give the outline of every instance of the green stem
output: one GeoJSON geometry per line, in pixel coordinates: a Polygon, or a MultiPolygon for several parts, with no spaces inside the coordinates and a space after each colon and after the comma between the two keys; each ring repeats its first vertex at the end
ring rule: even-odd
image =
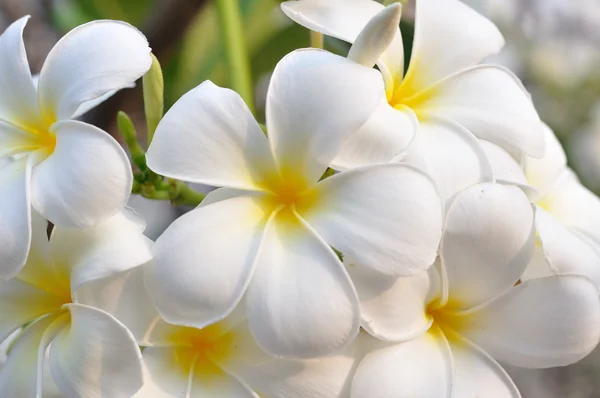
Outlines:
{"type": "Polygon", "coordinates": [[[250,109],[254,112],[254,104],[249,59],[247,51],[243,29],[242,17],[240,12],[238,0],[217,0],[216,3],[219,13],[222,34],[226,55],[229,72],[231,87],[240,94],[250,109]]]}
{"type": "Polygon", "coordinates": [[[117,116],[118,127],[130,152],[132,162],[142,171],[146,170],[146,159],[144,150],[139,144],[137,140],[137,133],[134,124],[126,113],[120,110],[117,116]]]}
{"type": "Polygon", "coordinates": [[[170,199],[173,205],[178,206],[186,205],[189,206],[198,206],[202,201],[206,195],[203,194],[192,189],[185,184],[181,181],[172,179],[168,179],[169,187],[169,193],[170,199]]]}
{"type": "Polygon", "coordinates": [[[324,38],[323,34],[318,32],[312,31],[310,31],[310,45],[312,48],[316,48],[323,49],[324,47],[324,38]]]}

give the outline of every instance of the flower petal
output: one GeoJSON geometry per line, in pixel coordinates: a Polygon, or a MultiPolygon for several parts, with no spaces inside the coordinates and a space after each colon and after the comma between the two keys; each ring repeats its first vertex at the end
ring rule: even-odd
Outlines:
{"type": "Polygon", "coordinates": [[[0,119],[22,128],[39,127],[42,123],[37,101],[37,93],[32,78],[28,62],[22,35],[29,16],[25,16],[12,23],[0,37],[0,79],[0,119]]]}
{"type": "Polygon", "coordinates": [[[578,361],[590,353],[597,344],[600,337],[600,303],[597,290],[592,282],[584,277],[573,275],[565,275],[529,280],[511,289],[501,296],[462,316],[460,332],[499,361],[512,365],[522,367],[542,368],[568,365],[578,361]]]}
{"type": "Polygon", "coordinates": [[[553,131],[547,125],[543,124],[543,129],[545,140],[545,152],[543,157],[538,159],[530,157],[525,157],[524,169],[529,183],[537,189],[542,198],[549,193],[561,174],[567,166],[567,162],[566,155],[561,145],[553,131]]]}
{"type": "Polygon", "coordinates": [[[151,246],[153,242],[143,235],[145,225],[141,219],[129,209],[120,213],[93,227],[84,229],[74,229],[57,226],[53,229],[50,241],[50,255],[53,266],[59,275],[66,275],[65,279],[70,281],[70,291],[75,292],[85,283],[115,275],[144,264],[152,259],[151,246]]]}
{"type": "Polygon", "coordinates": [[[457,334],[453,333],[448,337],[453,358],[454,370],[454,389],[453,396],[458,397],[514,398],[521,398],[521,395],[514,383],[504,369],[492,358],[477,346],[457,334]]]}
{"type": "Polygon", "coordinates": [[[266,138],[251,112],[238,94],[231,90],[218,87],[209,81],[205,81],[178,100],[160,122],[147,155],[148,166],[159,174],[191,182],[242,189],[261,190],[260,185],[270,175],[276,172],[275,164],[266,138]]]}
{"type": "Polygon", "coordinates": [[[429,114],[447,117],[464,126],[479,138],[490,141],[511,152],[538,157],[544,155],[544,139],[543,126],[529,96],[516,76],[507,70],[500,67],[489,65],[483,65],[468,69],[449,77],[435,85],[415,98],[413,109],[418,113],[422,112],[424,118],[429,114]]]}
{"type": "Polygon", "coordinates": [[[133,179],[128,157],[116,140],[103,131],[86,123],[75,121],[62,121],[52,125],[52,130],[56,135],[57,141],[55,151],[35,169],[32,178],[32,206],[52,223],[65,227],[90,227],[117,213],[125,206],[130,194],[133,179]]]}
{"type": "Polygon", "coordinates": [[[32,397],[41,398],[43,379],[43,365],[46,350],[52,339],[65,324],[67,317],[59,313],[55,313],[36,320],[21,333],[16,339],[6,362],[0,372],[0,390],[3,398],[17,398],[32,397]]]}
{"type": "MultiPolygon", "coordinates": [[[[294,21],[307,28],[348,42],[353,43],[366,25],[373,17],[383,9],[382,5],[374,1],[368,0],[303,0],[299,1],[286,1],[281,4],[282,11],[294,21]]],[[[378,66],[393,88],[394,80],[400,80],[404,70],[404,54],[402,38],[399,31],[385,53],[381,54],[378,66]]]]}
{"type": "Polygon", "coordinates": [[[206,369],[198,369],[198,366],[195,367],[193,377],[191,384],[190,398],[259,398],[259,396],[243,381],[235,376],[228,373],[215,365],[215,369],[211,371],[209,380],[203,372],[206,369]]]}
{"type": "Polygon", "coordinates": [[[27,133],[21,128],[7,122],[0,120],[0,159],[7,159],[8,161],[12,161],[11,157],[15,155],[25,154],[38,146],[39,144],[36,140],[35,135],[27,133]]]}
{"type": "Polygon", "coordinates": [[[404,160],[405,162],[423,170],[435,181],[439,193],[446,208],[450,205],[455,195],[463,189],[481,182],[493,182],[493,175],[490,163],[483,149],[476,138],[470,132],[454,122],[440,118],[430,117],[420,125],[414,144],[410,147],[404,160]]]}
{"type": "Polygon", "coordinates": [[[573,233],[563,226],[549,214],[539,207],[536,207],[536,230],[542,245],[544,256],[548,264],[553,271],[558,274],[574,274],[583,275],[589,278],[600,288],[600,253],[591,245],[586,242],[579,236],[573,233]]]}
{"type": "Polygon", "coordinates": [[[412,340],[373,351],[366,356],[359,366],[353,381],[351,394],[352,398],[393,397],[398,398],[452,398],[452,361],[448,343],[442,333],[436,329],[412,340]]]}
{"type": "Polygon", "coordinates": [[[499,30],[492,22],[463,3],[457,0],[416,0],[414,41],[409,69],[403,84],[417,89],[426,89],[438,81],[446,77],[478,63],[487,57],[498,52],[504,46],[504,40],[499,30]]]}
{"type": "Polygon", "coordinates": [[[434,263],[441,234],[442,222],[442,210],[439,197],[433,183],[426,175],[410,166],[402,164],[393,163],[366,167],[339,173],[320,182],[315,189],[318,200],[301,214],[326,242],[343,253],[347,261],[358,266],[366,266],[385,274],[407,276],[417,274],[434,263]]]}
{"type": "Polygon", "coordinates": [[[448,211],[445,230],[440,251],[440,255],[447,274],[449,295],[451,302],[447,304],[455,308],[465,309],[479,304],[509,289],[520,277],[530,260],[534,249],[533,211],[527,197],[519,188],[494,184],[479,184],[461,192],[448,211]]]}
{"type": "Polygon", "coordinates": [[[304,177],[308,183],[316,182],[337,154],[345,140],[358,130],[371,117],[385,92],[380,74],[376,70],[362,66],[342,57],[321,50],[306,49],[295,51],[283,58],[277,65],[273,73],[267,95],[266,116],[269,139],[276,161],[284,178],[291,173],[298,174],[304,177]]]}
{"type": "Polygon", "coordinates": [[[494,178],[496,182],[508,185],[517,185],[527,193],[530,197],[537,194],[536,188],[530,186],[528,181],[519,163],[506,150],[495,144],[485,140],[479,140],[479,144],[483,149],[489,161],[493,171],[494,178]]]}
{"type": "Polygon", "coordinates": [[[0,279],[6,280],[17,275],[26,262],[31,243],[31,221],[30,188],[32,157],[25,157],[10,163],[0,169],[0,216],[0,279]]]}
{"type": "Polygon", "coordinates": [[[337,170],[343,170],[380,163],[387,163],[407,149],[415,137],[418,126],[418,120],[410,108],[404,107],[397,109],[390,106],[384,96],[373,114],[365,124],[345,141],[336,157],[332,160],[331,167],[337,170]]]}
{"type": "Polygon", "coordinates": [[[254,269],[255,259],[259,250],[263,234],[270,214],[264,211],[257,197],[243,196],[222,201],[198,208],[176,220],[157,241],[154,247],[155,260],[146,267],[145,276],[149,292],[163,318],[170,323],[201,328],[225,318],[239,302],[248,284],[254,269]]]}
{"type": "Polygon", "coordinates": [[[63,298],[25,283],[15,278],[8,281],[0,281],[0,314],[2,314],[2,321],[0,325],[0,342],[7,338],[11,333],[31,321],[45,314],[59,310],[64,303],[63,298]]]}
{"type": "Polygon", "coordinates": [[[361,309],[362,327],[373,336],[386,341],[406,341],[421,335],[429,329],[432,323],[431,317],[427,315],[427,306],[440,289],[440,278],[435,267],[431,267],[426,271],[411,277],[390,278],[390,276],[378,273],[363,267],[350,266],[347,269],[359,296],[361,309]]]}
{"type": "Polygon", "coordinates": [[[62,37],[49,53],[41,71],[38,85],[39,103],[45,119],[50,122],[71,118],[83,103],[100,98],[108,92],[129,86],[149,69],[151,64],[150,49],[147,41],[143,34],[129,24],[118,21],[101,20],[91,22],[77,27],[62,37]]]}
{"type": "Polygon", "coordinates": [[[185,369],[176,362],[176,357],[175,350],[171,348],[159,348],[149,347],[144,349],[143,354],[143,362],[144,383],[142,387],[134,396],[134,398],[170,398],[189,397],[189,380],[191,369],[185,369]]]}
{"type": "Polygon", "coordinates": [[[308,358],[321,356],[341,350],[348,345],[358,332],[360,323],[358,298],[349,278],[341,263],[333,251],[308,227],[298,220],[291,226],[283,213],[273,223],[266,233],[260,254],[257,259],[257,268],[247,291],[247,316],[252,333],[261,347],[273,355],[301,358],[308,358]]]}
{"type": "Polygon", "coordinates": [[[50,368],[52,376],[61,392],[67,396],[108,396],[112,398],[129,398],[143,385],[141,354],[133,336],[120,322],[104,311],[80,304],[68,304],[68,308],[71,316],[71,324],[59,333],[54,340],[50,349],[50,368]]]}
{"type": "Polygon", "coordinates": [[[563,225],[570,229],[586,236],[598,244],[600,244],[600,199],[580,183],[573,171],[565,168],[559,177],[550,193],[540,201],[536,203],[544,209],[563,225]]]}

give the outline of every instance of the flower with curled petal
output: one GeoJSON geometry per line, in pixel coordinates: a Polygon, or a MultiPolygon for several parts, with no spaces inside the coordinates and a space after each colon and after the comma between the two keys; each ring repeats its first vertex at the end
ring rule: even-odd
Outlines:
{"type": "Polygon", "coordinates": [[[112,315],[95,307],[78,293],[87,284],[123,272],[151,260],[151,242],[143,235],[144,225],[133,213],[125,212],[116,215],[94,227],[83,229],[55,227],[49,240],[47,236],[47,224],[37,213],[33,214],[33,230],[31,250],[26,265],[14,279],[0,282],[0,340],[4,340],[19,328],[25,327],[14,339],[6,362],[0,371],[0,390],[3,398],[21,398],[52,396],[48,391],[59,391],[63,397],[107,396],[113,398],[129,398],[142,386],[141,354],[132,333],[112,315]],[[48,368],[52,378],[47,377],[44,367],[48,368]]]}
{"type": "Polygon", "coordinates": [[[373,0],[295,0],[282,3],[282,9],[293,20],[310,29],[353,43],[348,57],[370,68],[376,63],[385,81],[385,92],[377,110],[360,131],[348,140],[332,163],[334,168],[346,169],[362,165],[402,159],[426,170],[437,183],[443,200],[448,204],[458,191],[475,183],[494,180],[481,143],[491,141],[510,151],[540,157],[544,152],[544,141],[540,122],[529,96],[518,79],[510,72],[498,66],[476,64],[500,49],[504,43],[502,35],[490,21],[457,0],[417,0],[414,39],[409,66],[404,76],[404,48],[398,25],[400,6],[396,4],[386,7],[373,0]],[[387,45],[389,39],[380,33],[392,27],[395,38],[387,45]]]}
{"type": "Polygon", "coordinates": [[[564,275],[534,279],[519,283],[519,279],[531,260],[534,247],[534,214],[528,199],[519,188],[493,184],[478,184],[461,192],[449,209],[441,245],[439,263],[424,273],[408,278],[389,279],[367,271],[363,268],[349,267],[360,298],[364,328],[383,341],[383,345],[368,353],[358,367],[352,386],[351,398],[394,397],[414,397],[439,398],[462,397],[519,398],[520,394],[511,379],[496,361],[520,367],[541,368],[568,365],[581,359],[595,348],[600,336],[600,301],[596,287],[586,276],[564,275]]]}
{"type": "Polygon", "coordinates": [[[337,174],[319,181],[344,140],[367,120],[377,105],[383,84],[377,71],[321,50],[298,50],[284,57],[273,73],[267,95],[266,114],[267,139],[239,95],[206,82],[184,95],[167,113],[158,127],[147,156],[148,167],[160,174],[185,181],[223,187],[209,194],[201,206],[175,221],[155,243],[155,259],[145,275],[150,293],[166,322],[201,329],[226,317],[245,295],[249,327],[259,344],[269,353],[281,356],[313,357],[340,350],[354,338],[359,328],[359,309],[355,291],[339,259],[330,246],[380,272],[393,275],[413,275],[433,264],[441,234],[442,210],[439,197],[431,180],[413,167],[397,163],[371,166],[337,174]]]}
{"type": "Polygon", "coordinates": [[[125,206],[131,189],[132,175],[128,159],[124,151],[116,141],[105,132],[91,125],[73,119],[87,110],[100,99],[119,89],[129,86],[147,71],[151,63],[147,40],[139,31],[125,23],[114,21],[96,21],[78,27],[65,35],[50,52],[43,66],[36,85],[31,75],[21,34],[28,19],[24,17],[11,24],[0,37],[0,158],[10,158],[15,160],[0,169],[0,279],[8,279],[18,274],[25,263],[31,240],[31,207],[53,223],[66,227],[86,227],[94,225],[115,214],[125,206]]]}

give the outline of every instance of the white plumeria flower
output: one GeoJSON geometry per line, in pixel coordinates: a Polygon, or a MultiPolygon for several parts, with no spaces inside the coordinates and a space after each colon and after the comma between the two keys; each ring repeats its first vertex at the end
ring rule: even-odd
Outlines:
{"type": "Polygon", "coordinates": [[[396,397],[459,397],[518,398],[520,394],[511,379],[496,361],[520,367],[541,368],[567,365],[580,360],[595,347],[600,337],[600,301],[596,287],[588,278],[575,275],[552,276],[518,283],[520,277],[530,261],[534,246],[534,215],[529,200],[519,188],[487,183],[476,185],[461,192],[448,211],[438,264],[420,275],[394,280],[350,266],[361,301],[364,326],[371,334],[389,343],[368,354],[358,367],[352,386],[351,398],[396,397]]]}
{"type": "Polygon", "coordinates": [[[94,225],[118,212],[127,203],[132,183],[132,174],[127,156],[119,144],[105,132],[91,125],[73,119],[84,112],[100,98],[116,90],[129,86],[147,71],[151,63],[147,41],[141,33],[128,24],[114,21],[95,21],[76,28],[64,36],[50,52],[41,70],[38,85],[34,83],[27,61],[22,35],[28,17],[24,17],[10,25],[0,37],[0,158],[16,158],[0,172],[0,279],[7,279],[18,274],[26,260],[31,238],[31,207],[55,224],[67,227],[85,227],[94,225]]]}
{"type": "Polygon", "coordinates": [[[365,337],[364,333],[343,352],[333,356],[307,360],[276,358],[268,355],[256,344],[243,318],[243,306],[238,306],[236,310],[223,320],[199,329],[168,324],[161,319],[148,294],[143,279],[145,265],[115,276],[86,284],[79,292],[79,297],[112,314],[125,324],[136,335],[139,345],[144,346],[144,385],[134,398],[226,397],[231,398],[267,397],[312,398],[331,398],[347,396],[354,371],[364,353],[365,337]]]}
{"type": "Polygon", "coordinates": [[[78,291],[88,283],[122,272],[151,260],[151,242],[143,234],[144,224],[132,212],[118,214],[90,229],[71,229],[55,226],[49,241],[46,233],[47,223],[34,212],[33,235],[31,249],[26,265],[15,279],[0,282],[0,341],[5,339],[18,329],[27,325],[14,342],[6,363],[0,372],[0,389],[3,398],[41,397],[43,388],[45,397],[48,389],[57,388],[63,396],[71,398],[103,396],[129,398],[142,386],[141,355],[134,337],[126,327],[109,313],[94,307],[83,298],[78,297],[78,291]],[[47,349],[49,370],[55,384],[42,382],[47,349]]]}
{"type": "Polygon", "coordinates": [[[542,159],[525,158],[522,165],[501,149],[490,144],[488,151],[495,173],[503,183],[515,184],[523,187],[535,205],[536,219],[535,223],[538,240],[536,261],[532,262],[524,275],[525,279],[558,274],[580,274],[590,277],[600,289],[600,199],[580,183],[576,175],[567,165],[567,159],[563,149],[556,136],[548,126],[544,126],[546,146],[546,153],[542,159]]]}
{"type": "Polygon", "coordinates": [[[397,20],[392,17],[400,5],[396,4],[386,8],[374,0],[299,0],[282,2],[282,9],[290,18],[310,29],[353,43],[348,57],[370,67],[376,62],[385,80],[386,91],[378,109],[360,131],[348,140],[332,164],[335,169],[346,169],[362,165],[390,161],[400,153],[403,159],[426,170],[438,184],[442,198],[449,201],[456,192],[475,183],[494,180],[490,167],[480,143],[484,140],[493,142],[510,151],[540,157],[544,152],[544,142],[538,116],[527,93],[516,76],[502,67],[476,64],[502,48],[504,39],[496,27],[484,17],[457,0],[417,0],[414,40],[409,69],[404,77],[404,51],[397,20]],[[394,23],[395,38],[387,48],[382,46],[380,40],[389,40],[376,25],[394,23]]]}
{"type": "Polygon", "coordinates": [[[339,259],[329,245],[366,266],[390,275],[413,275],[433,264],[441,234],[442,211],[439,197],[431,180],[421,172],[407,165],[389,164],[360,168],[319,181],[344,139],[366,121],[377,104],[383,84],[377,71],[321,50],[298,50],[286,56],[275,68],[267,95],[266,113],[268,140],[237,93],[206,82],[184,95],[167,113],[158,127],[147,157],[149,167],[157,173],[186,181],[224,187],[209,194],[200,207],[175,221],[155,243],[155,259],[146,274],[149,290],[163,318],[170,323],[203,328],[227,316],[246,292],[248,324],[260,345],[270,353],[283,356],[312,357],[342,349],[355,337],[359,328],[359,309],[355,290],[339,259]]]}

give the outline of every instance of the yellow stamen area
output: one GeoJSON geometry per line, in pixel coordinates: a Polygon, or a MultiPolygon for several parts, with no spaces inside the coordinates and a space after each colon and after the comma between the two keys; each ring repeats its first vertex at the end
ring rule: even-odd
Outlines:
{"type": "Polygon", "coordinates": [[[33,136],[31,148],[32,152],[33,151],[41,149],[45,149],[48,154],[48,156],[53,153],[56,147],[56,136],[48,130],[53,122],[43,126],[20,126],[21,129],[26,132],[33,136]]]}
{"type": "Polygon", "coordinates": [[[216,323],[205,328],[201,329],[186,327],[177,327],[169,338],[170,342],[178,347],[173,350],[173,360],[175,365],[186,375],[194,368],[194,377],[198,377],[206,381],[213,380],[224,373],[215,363],[224,364],[231,358],[234,336],[225,329],[220,323],[216,323]]]}
{"type": "Polygon", "coordinates": [[[435,325],[443,332],[446,339],[450,340],[464,328],[466,320],[466,317],[460,315],[453,312],[450,308],[458,308],[455,303],[446,303],[446,305],[440,307],[438,302],[434,302],[427,306],[426,311],[427,316],[433,320],[432,329],[435,325]],[[451,331],[451,333],[447,332],[451,331]]]}
{"type": "Polygon", "coordinates": [[[426,88],[421,86],[414,74],[413,71],[417,69],[414,64],[418,63],[414,60],[411,60],[411,66],[407,74],[399,85],[393,86],[391,95],[388,95],[388,101],[391,106],[399,110],[403,106],[409,107],[410,109],[414,111],[420,121],[422,121],[426,117],[425,106],[427,102],[438,94],[435,87],[426,88]]]}

